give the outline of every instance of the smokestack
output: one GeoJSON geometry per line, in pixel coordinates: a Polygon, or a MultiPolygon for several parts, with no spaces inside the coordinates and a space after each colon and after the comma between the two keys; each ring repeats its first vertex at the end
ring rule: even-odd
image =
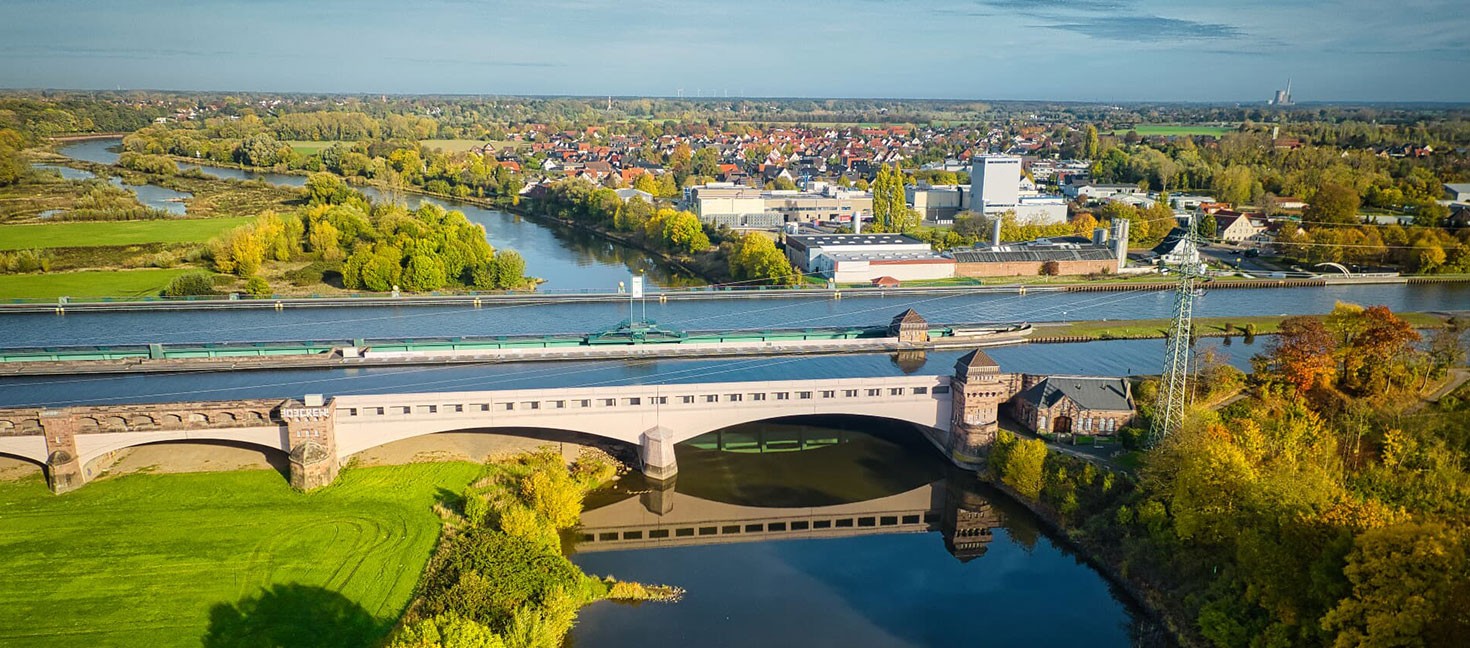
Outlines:
{"type": "Polygon", "coordinates": [[[859,211],[852,216],[853,233],[857,234],[861,233],[862,221],[862,214],[859,211]]]}
{"type": "Polygon", "coordinates": [[[991,242],[992,246],[999,247],[1001,244],[1003,220],[1001,216],[997,215],[994,220],[992,228],[991,242]]]}
{"type": "Polygon", "coordinates": [[[1113,240],[1113,249],[1117,258],[1117,269],[1120,273],[1126,265],[1127,258],[1129,231],[1129,222],[1125,219],[1119,218],[1112,221],[1113,232],[1112,236],[1113,240]]]}

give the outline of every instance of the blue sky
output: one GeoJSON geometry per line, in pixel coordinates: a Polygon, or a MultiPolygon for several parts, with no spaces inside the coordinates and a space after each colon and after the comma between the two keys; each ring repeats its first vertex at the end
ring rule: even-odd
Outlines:
{"type": "Polygon", "coordinates": [[[849,0],[618,0],[392,0],[5,0],[0,3],[0,87],[18,87],[398,93],[633,95],[711,95],[989,99],[1263,101],[1290,76],[1298,101],[1470,101],[1470,17],[1462,0],[1174,0],[939,0],[934,2],[849,0]]]}

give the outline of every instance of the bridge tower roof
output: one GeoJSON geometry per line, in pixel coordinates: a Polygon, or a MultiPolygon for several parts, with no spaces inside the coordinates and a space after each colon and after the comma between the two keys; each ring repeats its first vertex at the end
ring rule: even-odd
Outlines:
{"type": "Polygon", "coordinates": [[[976,349],[959,358],[955,366],[955,376],[963,380],[967,378],[972,374],[987,373],[999,373],[999,364],[981,349],[976,349]]]}

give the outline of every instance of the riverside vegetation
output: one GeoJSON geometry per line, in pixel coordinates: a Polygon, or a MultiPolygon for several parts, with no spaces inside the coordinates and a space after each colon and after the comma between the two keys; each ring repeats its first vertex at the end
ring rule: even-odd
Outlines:
{"type": "Polygon", "coordinates": [[[571,628],[578,608],[602,599],[647,600],[677,600],[678,589],[589,577],[564,556],[562,533],[578,524],[585,495],[615,476],[615,463],[588,450],[569,466],[555,449],[523,453],[488,464],[486,475],[467,486],[455,508],[438,508],[446,523],[445,537],[421,579],[416,596],[390,648],[558,648],[571,628]]]}
{"type": "Polygon", "coordinates": [[[1215,411],[1195,407],[1183,427],[1142,456],[1136,472],[1117,472],[1049,450],[1042,442],[1002,433],[989,459],[990,476],[1043,511],[1076,543],[1142,595],[1188,644],[1227,647],[1322,646],[1456,646],[1470,633],[1470,422],[1470,386],[1430,404],[1421,400],[1422,391],[1465,360],[1461,331],[1440,331],[1424,346],[1411,326],[1382,307],[1364,308],[1343,304],[1328,316],[1288,318],[1254,364],[1250,397],[1215,411]]]}

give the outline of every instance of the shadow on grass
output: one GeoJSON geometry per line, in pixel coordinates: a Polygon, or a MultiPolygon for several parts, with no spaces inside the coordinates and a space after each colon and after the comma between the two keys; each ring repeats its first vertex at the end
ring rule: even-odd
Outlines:
{"type": "Polygon", "coordinates": [[[392,622],[378,619],[354,602],[335,592],[317,587],[295,584],[273,585],[262,593],[231,604],[219,604],[210,609],[210,625],[203,641],[204,648],[239,648],[269,646],[277,648],[349,648],[376,645],[391,628],[392,622]]]}

